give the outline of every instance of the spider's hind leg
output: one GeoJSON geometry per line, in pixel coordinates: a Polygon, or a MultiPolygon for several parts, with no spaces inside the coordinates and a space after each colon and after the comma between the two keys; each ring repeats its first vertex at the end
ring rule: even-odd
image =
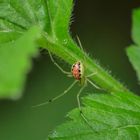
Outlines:
{"type": "Polygon", "coordinates": [[[91,129],[94,131],[95,131],[88,120],[84,113],[83,113],[80,101],[80,96],[85,87],[85,84],[79,91],[77,95],[78,108],[79,108],[80,115],[84,121],[90,128],[91,129]]]}
{"type": "Polygon", "coordinates": [[[47,101],[37,105],[33,106],[33,108],[46,105],[47,104],[51,103],[56,100],[60,98],[69,92],[72,88],[77,82],[78,81],[74,81],[66,90],[57,96],[51,99],[50,99],[47,101]]]}

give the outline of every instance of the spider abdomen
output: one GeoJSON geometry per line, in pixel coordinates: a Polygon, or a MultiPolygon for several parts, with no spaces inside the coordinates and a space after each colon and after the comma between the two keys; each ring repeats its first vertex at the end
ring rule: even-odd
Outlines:
{"type": "Polygon", "coordinates": [[[73,63],[72,70],[71,71],[73,76],[75,79],[80,81],[82,79],[83,75],[83,70],[84,72],[83,65],[79,60],[78,63],[77,61],[74,65],[73,63]]]}

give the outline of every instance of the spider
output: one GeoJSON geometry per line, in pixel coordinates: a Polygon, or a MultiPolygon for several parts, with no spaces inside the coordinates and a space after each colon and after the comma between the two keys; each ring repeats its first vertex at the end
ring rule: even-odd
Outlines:
{"type": "MultiPolygon", "coordinates": [[[[99,87],[92,82],[89,78],[92,76],[97,74],[97,72],[94,72],[88,75],[85,75],[85,68],[84,63],[80,60],[76,61],[72,66],[71,68],[71,72],[68,72],[63,69],[54,59],[51,53],[48,50],[51,60],[61,72],[65,74],[69,77],[74,77],[75,80],[74,81],[64,92],[55,97],[51,99],[46,102],[33,106],[33,107],[37,107],[45,105],[54,101],[58,99],[68,93],[69,90],[70,92],[70,90],[78,81],[81,86],[81,87],[78,93],[77,94],[77,100],[79,111],[81,116],[84,120],[89,126],[91,129],[92,127],[89,122],[88,120],[82,111],[80,100],[80,96],[82,92],[86,86],[88,82],[93,86],[98,89],[100,89],[99,87]]],[[[84,53],[85,53],[82,46],[80,41],[78,37],[77,38],[79,45],[84,53]]],[[[85,56],[84,57],[85,59],[85,56]]]]}

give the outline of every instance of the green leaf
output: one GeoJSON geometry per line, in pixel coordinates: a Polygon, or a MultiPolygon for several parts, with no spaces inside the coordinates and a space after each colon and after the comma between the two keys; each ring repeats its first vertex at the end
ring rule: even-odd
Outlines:
{"type": "Polygon", "coordinates": [[[127,54],[129,58],[129,59],[133,66],[135,70],[136,70],[137,76],[140,82],[140,47],[134,46],[130,46],[132,47],[127,48],[127,54]]]}
{"type": "Polygon", "coordinates": [[[27,72],[28,72],[31,66],[31,59],[37,52],[37,46],[35,42],[35,41],[41,33],[40,29],[46,29],[47,23],[49,21],[47,17],[46,10],[45,1],[40,0],[36,1],[32,0],[19,0],[21,1],[15,0],[10,1],[8,0],[0,0],[0,54],[0,63],[1,67],[0,72],[0,98],[17,98],[21,96],[22,90],[23,90],[27,72]],[[36,25],[37,27],[32,27],[36,25]],[[28,32],[26,31],[29,30],[28,32]]]}
{"type": "MultiPolygon", "coordinates": [[[[21,95],[21,91],[22,91],[25,80],[26,74],[31,64],[30,60],[31,56],[35,54],[37,49],[36,45],[34,41],[38,35],[42,32],[42,39],[46,35],[53,41],[60,41],[61,39],[65,39],[68,34],[69,28],[69,23],[73,1],[74,0],[67,0],[69,1],[61,0],[36,0],[38,1],[30,0],[19,0],[21,1],[15,0],[10,1],[8,0],[0,0],[0,57],[0,64],[2,67],[0,70],[0,98],[16,98],[21,95]],[[33,26],[39,26],[38,29],[32,28],[28,33],[24,33],[33,26]],[[8,72],[10,68],[11,73],[8,72]]],[[[38,46],[41,46],[43,44],[38,44],[38,46]]]]}
{"type": "Polygon", "coordinates": [[[135,44],[136,45],[130,45],[132,46],[128,47],[126,51],[127,51],[127,54],[131,63],[132,63],[132,65],[136,71],[139,82],[140,80],[140,9],[137,9],[133,10],[133,17],[132,21],[133,19],[132,32],[132,38],[135,44]]]}
{"type": "Polygon", "coordinates": [[[44,3],[43,0],[36,0],[38,1],[30,0],[19,0],[21,1],[15,0],[10,1],[8,0],[1,0],[0,2],[0,43],[6,41],[4,42],[10,41],[17,38],[18,37],[25,31],[31,27],[35,25],[38,25],[40,28],[45,29],[47,25],[48,20],[46,12],[46,8],[44,3]],[[4,37],[1,38],[1,35],[2,36],[4,37]]]}
{"type": "Polygon", "coordinates": [[[86,107],[83,107],[83,112],[92,128],[92,130],[89,126],[82,118],[78,109],[74,109],[73,111],[68,114],[68,116],[71,120],[63,124],[56,128],[56,130],[50,135],[48,139],[53,140],[106,140],[139,140],[140,138],[140,98],[137,96],[133,95],[129,93],[115,93],[111,94],[93,94],[83,98],[83,103],[86,107]]]}
{"type": "Polygon", "coordinates": [[[24,33],[20,38],[14,41],[8,43],[2,44],[0,44],[0,86],[0,98],[13,98],[13,99],[17,98],[21,96],[22,90],[24,86],[25,81],[25,77],[31,66],[31,58],[37,54],[37,46],[35,42],[35,40],[39,37],[40,33],[40,29],[37,27],[32,27],[29,31],[24,33]]]}
{"type": "Polygon", "coordinates": [[[133,10],[133,14],[132,21],[133,19],[132,28],[132,38],[135,43],[139,46],[140,46],[140,8],[138,9],[133,10]]]}
{"type": "MultiPolygon", "coordinates": [[[[35,24],[39,24],[40,26],[40,27],[44,28],[46,19],[45,20],[46,15],[45,10],[46,7],[42,4],[44,3],[43,0],[33,1],[35,0],[19,0],[21,1],[15,0],[10,1],[8,0],[1,0],[0,3],[0,16],[2,21],[5,21],[10,24],[11,22],[11,26],[14,26],[14,28],[18,29],[27,29],[33,25],[35,24]]],[[[13,29],[13,27],[12,27],[9,29],[13,29]]],[[[7,27],[9,28],[9,25],[7,27]]]]}
{"type": "MultiPolygon", "coordinates": [[[[36,25],[40,26],[40,28],[47,32],[47,33],[53,35],[56,39],[56,37],[63,38],[65,34],[66,35],[69,30],[69,21],[71,14],[73,0],[67,0],[69,1],[63,0],[36,0],[38,1],[32,0],[19,0],[21,1],[15,0],[10,1],[8,0],[1,0],[0,3],[0,32],[1,30],[0,37],[2,33],[5,35],[7,32],[6,42],[8,38],[8,36],[10,36],[9,40],[11,40],[12,34],[14,39],[15,35],[17,37],[26,30],[30,28],[31,26],[36,25]]],[[[0,39],[0,43],[2,41],[3,43],[3,39],[0,39]]]]}
{"type": "Polygon", "coordinates": [[[52,31],[52,35],[57,38],[62,39],[64,40],[66,36],[70,35],[68,34],[69,32],[69,28],[71,13],[73,5],[73,0],[47,0],[48,13],[50,24],[52,31]]]}

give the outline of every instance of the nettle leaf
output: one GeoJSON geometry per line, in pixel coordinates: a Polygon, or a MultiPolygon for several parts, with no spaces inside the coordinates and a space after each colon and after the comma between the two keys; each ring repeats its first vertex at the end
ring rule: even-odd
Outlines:
{"type": "Polygon", "coordinates": [[[0,73],[0,98],[15,98],[13,99],[20,97],[23,89],[26,77],[28,71],[31,66],[31,58],[37,54],[37,44],[35,41],[40,36],[41,30],[39,29],[44,29],[46,28],[48,19],[47,20],[46,8],[44,2],[41,0],[36,1],[32,0],[19,0],[21,1],[15,0],[10,1],[8,0],[1,0],[0,3],[0,66],[1,64],[0,73]],[[39,26],[37,27],[32,27],[34,26],[39,26]]]}
{"type": "Polygon", "coordinates": [[[1,67],[0,72],[0,97],[4,98],[5,97],[12,97],[19,96],[21,92],[20,88],[22,87],[22,83],[24,83],[26,74],[30,63],[30,58],[36,51],[36,46],[34,42],[35,38],[42,32],[42,35],[47,35],[52,41],[57,40],[59,41],[64,38],[65,39],[68,34],[69,28],[69,22],[72,8],[73,0],[36,0],[38,1],[32,0],[0,0],[0,47],[1,45],[0,52],[0,63],[1,67]],[[34,32],[34,29],[24,34],[28,30],[34,26],[38,26],[41,31],[38,30],[34,32]],[[18,57],[18,59],[14,58],[18,57]],[[6,64],[3,63],[6,62],[6,64]]]}
{"type": "Polygon", "coordinates": [[[25,80],[25,76],[29,70],[31,66],[31,58],[37,54],[38,47],[37,46],[35,42],[35,40],[39,37],[40,33],[40,29],[37,27],[32,27],[29,31],[24,33],[20,38],[12,42],[7,43],[3,44],[0,44],[0,86],[0,97],[3,98],[12,98],[14,99],[20,97],[21,95],[22,90],[24,86],[25,80]]]}
{"type": "MultiPolygon", "coordinates": [[[[69,21],[70,19],[73,2],[73,0],[36,0],[38,1],[30,0],[19,0],[21,1],[15,0],[10,1],[8,0],[1,0],[0,3],[0,31],[1,31],[0,35],[3,34],[7,42],[8,35],[10,37],[9,40],[11,40],[20,35],[20,34],[34,25],[37,25],[42,29],[48,33],[46,34],[50,34],[58,38],[64,37],[64,35],[66,35],[69,30],[69,21]],[[6,38],[5,34],[7,34],[6,38]]],[[[3,43],[4,39],[0,39],[0,43],[2,41],[3,43]]]]}
{"type": "Polygon", "coordinates": [[[136,71],[139,82],[140,80],[140,54],[139,56],[140,52],[140,9],[137,9],[133,11],[133,21],[132,34],[132,38],[135,44],[136,45],[132,45],[128,48],[127,49],[127,54],[129,58],[129,59],[133,66],[136,71]]]}
{"type": "Polygon", "coordinates": [[[56,37],[60,39],[58,40],[62,39],[64,40],[67,35],[68,37],[69,29],[70,19],[73,6],[73,0],[47,0],[46,2],[48,6],[50,25],[52,30],[51,33],[56,37]]]}
{"type": "Polygon", "coordinates": [[[127,54],[129,57],[129,59],[137,73],[137,76],[140,82],[140,47],[132,45],[131,47],[127,48],[127,54]]]}
{"type": "Polygon", "coordinates": [[[41,29],[45,29],[47,24],[45,23],[48,21],[47,18],[46,9],[45,5],[42,0],[35,1],[33,0],[19,0],[21,1],[15,0],[1,0],[0,2],[0,43],[6,41],[4,42],[11,41],[16,38],[18,37],[24,32],[28,29],[34,25],[36,25],[40,27],[41,29]],[[4,37],[1,38],[1,35],[2,36],[4,37]]]}
{"type": "Polygon", "coordinates": [[[117,140],[115,139],[122,140],[139,140],[140,138],[140,98],[137,96],[133,95],[129,93],[114,93],[112,94],[93,94],[83,98],[83,103],[86,107],[83,107],[83,112],[92,127],[92,130],[85,122],[81,117],[78,109],[75,109],[68,114],[68,116],[71,120],[57,127],[55,131],[50,135],[48,139],[53,140],[90,140],[94,139],[99,140],[117,140]]]}

